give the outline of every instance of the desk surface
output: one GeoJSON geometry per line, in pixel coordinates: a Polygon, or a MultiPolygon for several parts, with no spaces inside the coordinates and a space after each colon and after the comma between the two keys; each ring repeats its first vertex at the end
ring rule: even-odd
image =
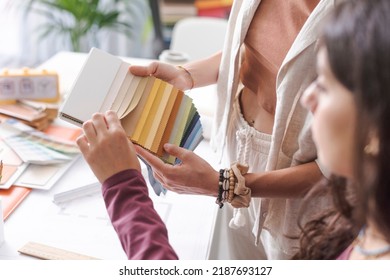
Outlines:
{"type": "MultiPolygon", "coordinates": [[[[54,194],[70,188],[84,185],[96,181],[95,177],[81,156],[68,171],[50,191],[33,190],[30,194],[4,223],[5,241],[0,248],[0,259],[30,259],[20,254],[16,251],[28,242],[32,241],[102,259],[112,260],[127,259],[108,217],[101,194],[97,193],[56,206],[52,201],[54,194]]],[[[180,195],[170,192],[164,197],[157,197],[150,187],[150,194],[156,209],[166,224],[168,230],[170,242],[181,259],[208,259],[211,237],[213,233],[215,216],[218,208],[215,202],[215,198],[202,196],[180,195]]],[[[60,53],[47,61],[40,68],[52,69],[58,71],[60,78],[60,86],[62,93],[72,83],[83,63],[85,54],[60,53]]],[[[217,166],[217,161],[210,150],[208,141],[203,141],[195,151],[197,153],[208,160],[213,166],[217,166]]],[[[134,59],[128,58],[128,62],[140,64],[147,63],[147,60],[134,59]]]]}

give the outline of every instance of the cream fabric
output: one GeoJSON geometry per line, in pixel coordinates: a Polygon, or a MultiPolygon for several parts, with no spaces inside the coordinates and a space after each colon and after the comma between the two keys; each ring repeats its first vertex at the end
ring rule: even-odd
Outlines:
{"type": "MultiPolygon", "coordinates": [[[[222,209],[218,210],[215,229],[210,252],[210,259],[268,259],[261,243],[256,244],[255,236],[252,231],[257,219],[257,213],[262,201],[258,198],[252,198],[249,207],[239,209],[241,215],[245,220],[245,225],[237,229],[229,225],[234,214],[235,210],[229,203],[225,203],[222,209]]],[[[271,141],[271,135],[259,132],[249,125],[244,119],[240,111],[238,100],[233,104],[234,108],[228,133],[228,146],[233,147],[237,147],[237,149],[232,149],[231,158],[236,159],[242,162],[247,162],[250,168],[248,172],[257,172],[265,170],[271,141]],[[245,152],[245,147],[251,152],[249,157],[245,152]]],[[[230,160],[224,158],[224,166],[228,166],[230,160]]]]}
{"type": "MultiPolygon", "coordinates": [[[[310,131],[310,115],[299,103],[299,99],[303,92],[315,77],[315,56],[317,36],[320,32],[321,22],[334,5],[335,0],[321,0],[304,25],[286,56],[278,73],[276,85],[277,101],[273,131],[269,145],[269,153],[263,162],[259,162],[255,151],[251,152],[249,163],[251,168],[250,172],[274,170],[316,160],[316,152],[310,131]]],[[[292,235],[297,233],[297,213],[300,203],[300,199],[259,199],[252,204],[248,214],[252,227],[248,225],[231,233],[225,236],[226,221],[231,220],[227,216],[231,214],[227,207],[218,212],[218,223],[213,240],[211,258],[229,259],[252,258],[261,258],[257,252],[262,250],[263,244],[268,259],[281,259],[288,258],[294,253],[294,249],[297,245],[296,241],[285,237],[286,234],[292,235]],[[236,235],[246,235],[248,228],[252,229],[254,238],[242,238],[237,241],[236,235]],[[217,244],[225,241],[223,249],[221,244],[217,244]],[[259,244],[260,235],[263,243],[259,244]],[[236,252],[243,249],[244,253],[236,252]],[[257,251],[252,254],[251,249],[257,251]]],[[[236,129],[232,125],[236,124],[235,119],[234,100],[239,88],[240,49],[253,16],[261,0],[235,0],[232,8],[226,42],[223,53],[217,87],[218,91],[218,100],[211,141],[213,147],[226,164],[230,164],[237,156],[235,135],[236,129]]],[[[327,201],[318,201],[319,206],[327,201]]]]}

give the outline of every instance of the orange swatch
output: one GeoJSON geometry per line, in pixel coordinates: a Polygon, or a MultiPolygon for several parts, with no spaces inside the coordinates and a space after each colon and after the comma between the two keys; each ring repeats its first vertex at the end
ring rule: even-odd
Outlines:
{"type": "Polygon", "coordinates": [[[0,190],[0,197],[2,198],[3,216],[3,217],[4,222],[15,209],[25,198],[31,191],[31,189],[29,188],[13,186],[8,189],[6,189],[0,190]]]}

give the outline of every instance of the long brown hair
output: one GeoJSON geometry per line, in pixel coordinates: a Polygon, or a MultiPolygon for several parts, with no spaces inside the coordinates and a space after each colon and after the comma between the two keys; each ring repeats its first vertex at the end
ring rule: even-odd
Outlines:
{"type": "Polygon", "coordinates": [[[333,176],[328,180],[317,185],[306,197],[303,204],[302,213],[311,198],[325,192],[331,192],[334,203],[333,207],[320,214],[316,219],[304,225],[300,225],[302,229],[300,240],[300,250],[293,259],[335,259],[351,242],[368,217],[386,238],[390,243],[390,110],[390,0],[350,0],[338,5],[325,25],[322,33],[321,46],[326,48],[331,70],[339,81],[353,93],[358,112],[356,134],[356,146],[355,179],[352,183],[344,178],[333,176]],[[377,155],[368,155],[363,151],[373,131],[379,141],[379,150],[377,155]]]}

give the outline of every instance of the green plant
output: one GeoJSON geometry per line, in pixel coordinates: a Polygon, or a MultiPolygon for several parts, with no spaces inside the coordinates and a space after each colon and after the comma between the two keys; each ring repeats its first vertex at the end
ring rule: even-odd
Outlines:
{"type": "Polygon", "coordinates": [[[96,36],[99,31],[104,29],[119,32],[131,37],[132,32],[131,17],[132,9],[131,2],[135,0],[56,0],[28,0],[26,8],[28,13],[32,12],[40,14],[47,18],[47,23],[40,25],[40,36],[45,37],[51,34],[59,34],[64,36],[69,39],[74,51],[85,51],[81,43],[92,40],[92,44],[96,45],[97,41],[96,36]]]}

